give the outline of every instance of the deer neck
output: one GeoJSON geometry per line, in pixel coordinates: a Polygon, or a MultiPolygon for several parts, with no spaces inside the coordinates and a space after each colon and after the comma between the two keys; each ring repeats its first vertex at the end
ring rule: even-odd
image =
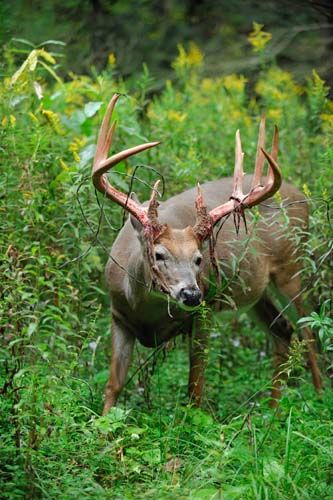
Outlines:
{"type": "Polygon", "coordinates": [[[148,267],[143,255],[141,248],[134,250],[129,260],[128,268],[128,272],[125,277],[125,291],[127,300],[133,309],[137,309],[141,303],[147,300],[151,287],[151,279],[148,267]]]}

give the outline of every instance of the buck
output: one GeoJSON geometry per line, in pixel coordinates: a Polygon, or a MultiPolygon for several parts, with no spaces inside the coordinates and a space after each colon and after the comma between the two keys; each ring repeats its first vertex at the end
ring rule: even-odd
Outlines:
{"type": "MultiPolygon", "coordinates": [[[[136,338],[146,347],[157,347],[182,332],[189,332],[190,353],[189,395],[193,404],[200,405],[202,397],[208,333],[201,323],[198,307],[204,299],[214,307],[220,308],[230,304],[235,308],[252,307],[260,321],[271,327],[273,339],[274,371],[272,385],[272,400],[274,405],[281,391],[281,364],[286,361],[293,328],[278,312],[266,290],[270,282],[295,305],[298,312],[302,314],[299,251],[297,240],[293,234],[296,228],[307,229],[308,210],[303,195],[294,187],[282,181],[277,161],[278,147],[278,131],[275,127],[271,154],[265,150],[265,121],[263,117],[260,124],[254,175],[243,179],[243,156],[240,133],[236,131],[234,177],[210,182],[179,194],[160,204],[157,200],[158,182],[154,185],[149,202],[144,204],[118,190],[109,183],[106,174],[113,166],[131,156],[158,145],[160,142],[150,142],[119,152],[108,158],[116,123],[110,124],[114,107],[120,95],[116,94],[112,97],[105,114],[99,134],[93,167],[92,179],[96,189],[131,214],[115,241],[106,268],[106,276],[111,293],[112,315],[112,355],[109,378],[105,393],[104,415],[115,405],[125,382],[136,338]],[[276,205],[261,204],[279,190],[283,203],[284,218],[276,205]],[[244,211],[258,205],[260,215],[246,222],[244,211]],[[268,175],[261,180],[266,159],[268,163],[268,175]],[[218,293],[211,293],[213,282],[218,293]]],[[[321,379],[311,332],[304,329],[303,334],[308,340],[308,362],[315,388],[320,391],[321,379]]]]}

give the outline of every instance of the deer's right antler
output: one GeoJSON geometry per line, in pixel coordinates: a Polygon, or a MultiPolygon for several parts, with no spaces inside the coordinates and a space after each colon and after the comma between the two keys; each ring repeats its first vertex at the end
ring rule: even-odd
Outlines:
{"type": "Polygon", "coordinates": [[[158,202],[156,198],[158,193],[157,189],[159,182],[158,180],[154,185],[148,207],[143,207],[129,196],[119,191],[110,184],[105,174],[114,166],[123,160],[131,156],[156,146],[161,142],[152,142],[139,145],[119,152],[108,158],[107,156],[112,143],[113,136],[116,125],[115,120],[110,127],[109,125],[115,105],[120,95],[116,93],[111,99],[108,105],[100,130],[98,138],[96,151],[93,164],[92,179],[96,189],[121,206],[135,217],[142,225],[145,231],[154,237],[161,231],[162,227],[158,222],[157,213],[158,202]]]}

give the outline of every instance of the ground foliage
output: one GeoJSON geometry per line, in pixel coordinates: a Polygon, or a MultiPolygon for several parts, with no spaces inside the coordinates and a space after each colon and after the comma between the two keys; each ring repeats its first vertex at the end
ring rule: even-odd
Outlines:
{"type": "Polygon", "coordinates": [[[333,498],[332,397],[329,376],[332,372],[332,249],[331,192],[333,155],[332,142],[332,103],[326,98],[328,90],[316,72],[309,74],[306,85],[302,87],[276,65],[263,66],[253,82],[235,74],[208,79],[202,76],[204,56],[194,43],[187,49],[181,46],[173,67],[173,82],[167,80],[161,92],[152,99],[147,97],[154,83],[146,66],[130,82],[116,78],[113,58],[101,73],[82,76],[71,74],[63,82],[57,75],[56,61],[48,46],[32,50],[20,67],[12,50],[5,51],[6,75],[0,86],[1,124],[1,174],[0,179],[1,241],[1,490],[3,498],[248,498],[333,498]],[[116,151],[147,139],[164,141],[160,147],[120,164],[110,178],[121,189],[134,191],[145,200],[155,179],[164,176],[166,196],[204,181],[233,173],[234,131],[241,128],[248,172],[252,169],[260,113],[266,111],[270,131],[275,121],[281,130],[280,162],[284,177],[300,187],[308,197],[311,208],[311,230],[304,251],[304,295],[308,298],[309,313],[301,322],[310,324],[320,337],[325,390],[320,397],[315,395],[302,362],[302,345],[295,342],[291,361],[286,368],[290,381],[277,412],[269,409],[270,348],[264,335],[244,314],[234,318],[215,316],[210,324],[211,346],[203,411],[189,407],[186,400],[187,367],[186,340],[179,337],[173,346],[155,351],[137,348],[128,383],[118,406],[107,417],[100,416],[110,348],[108,298],[102,277],[109,247],[124,219],[120,209],[96,197],[89,177],[97,130],[108,100],[114,92],[124,93],[115,112],[118,124],[114,147],[116,151]]]}

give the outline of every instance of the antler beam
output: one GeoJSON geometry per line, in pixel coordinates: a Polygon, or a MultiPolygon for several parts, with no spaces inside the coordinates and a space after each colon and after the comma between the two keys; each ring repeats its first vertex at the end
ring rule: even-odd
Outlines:
{"type": "Polygon", "coordinates": [[[142,206],[126,194],[119,191],[110,184],[105,174],[114,166],[123,160],[131,156],[156,146],[161,142],[152,142],[139,145],[122,151],[108,158],[107,156],[112,143],[113,136],[116,126],[115,121],[109,126],[114,108],[117,101],[120,96],[119,94],[114,94],[108,105],[100,130],[98,138],[96,151],[93,164],[92,179],[96,189],[115,202],[120,205],[140,221],[143,226],[147,228],[157,224],[157,203],[156,199],[158,182],[155,184],[150,202],[148,208],[142,206]],[[150,207],[151,203],[155,206],[155,211],[150,207]],[[149,214],[154,213],[153,219],[149,214]]]}

